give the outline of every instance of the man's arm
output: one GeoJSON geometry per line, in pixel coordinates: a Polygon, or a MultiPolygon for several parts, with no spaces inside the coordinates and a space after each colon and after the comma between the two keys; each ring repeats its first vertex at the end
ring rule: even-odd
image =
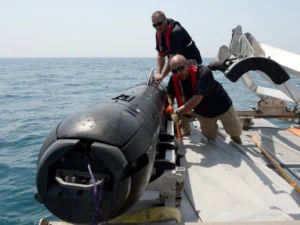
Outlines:
{"type": "Polygon", "coordinates": [[[158,67],[157,70],[157,74],[161,74],[165,63],[165,60],[163,56],[159,53],[158,54],[157,59],[157,63],[158,67]]]}
{"type": "Polygon", "coordinates": [[[202,95],[195,95],[183,105],[175,112],[171,114],[171,118],[175,123],[179,123],[181,115],[187,114],[189,112],[197,106],[202,100],[204,96],[202,95]]]}
{"type": "Polygon", "coordinates": [[[204,96],[202,95],[195,95],[190,99],[177,110],[183,115],[189,112],[197,106],[202,100],[204,96]]]}
{"type": "Polygon", "coordinates": [[[173,54],[169,56],[168,61],[164,70],[162,74],[162,79],[163,79],[169,74],[171,70],[170,67],[170,63],[169,63],[171,59],[174,55],[175,54],[173,54]]]}
{"type": "Polygon", "coordinates": [[[157,66],[158,64],[157,70],[157,74],[153,77],[157,80],[161,80],[163,79],[162,72],[163,68],[165,64],[165,59],[163,55],[161,55],[158,51],[157,60],[157,66]]]}
{"type": "Polygon", "coordinates": [[[155,79],[159,80],[163,80],[169,73],[171,71],[169,61],[170,63],[171,58],[175,55],[170,55],[168,59],[168,61],[164,70],[160,75],[161,76],[155,76],[155,79]]]}
{"type": "Polygon", "coordinates": [[[161,80],[165,78],[169,73],[171,71],[169,61],[170,63],[170,59],[175,55],[170,55],[168,59],[168,63],[167,61],[164,71],[163,68],[165,63],[165,60],[163,56],[158,53],[158,59],[157,57],[158,65],[158,70],[157,68],[158,72],[156,76],[155,74],[155,79],[157,80],[161,80]],[[163,71],[164,72],[160,72],[162,71],[163,70],[163,71]]]}

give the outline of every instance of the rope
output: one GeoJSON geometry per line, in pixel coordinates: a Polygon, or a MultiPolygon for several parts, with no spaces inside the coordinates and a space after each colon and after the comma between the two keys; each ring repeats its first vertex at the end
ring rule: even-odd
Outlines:
{"type": "Polygon", "coordinates": [[[90,161],[88,157],[88,169],[94,185],[94,192],[95,208],[96,210],[93,222],[92,221],[91,225],[97,225],[98,223],[97,224],[98,217],[98,213],[100,213],[104,219],[107,225],[108,225],[108,221],[107,218],[104,213],[100,208],[99,206],[102,199],[103,191],[103,187],[104,179],[101,180],[98,186],[96,184],[95,178],[94,178],[90,164],[90,161]]]}

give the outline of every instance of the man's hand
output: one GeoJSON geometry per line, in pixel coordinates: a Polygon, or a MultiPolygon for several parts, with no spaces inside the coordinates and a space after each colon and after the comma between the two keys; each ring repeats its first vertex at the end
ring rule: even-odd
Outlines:
{"type": "Polygon", "coordinates": [[[159,74],[154,75],[154,79],[157,80],[162,80],[163,78],[163,77],[161,73],[157,73],[159,74]]]}
{"type": "Polygon", "coordinates": [[[175,122],[173,123],[180,123],[180,117],[181,117],[178,111],[175,112],[170,115],[172,120],[175,122]]]}

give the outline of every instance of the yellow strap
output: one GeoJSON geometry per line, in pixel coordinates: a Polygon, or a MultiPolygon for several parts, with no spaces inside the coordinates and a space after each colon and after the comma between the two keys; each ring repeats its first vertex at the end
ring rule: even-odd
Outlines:
{"type": "Polygon", "coordinates": [[[296,191],[299,195],[300,193],[300,188],[298,184],[287,174],[278,162],[274,159],[273,158],[264,148],[258,141],[254,136],[249,135],[249,136],[252,140],[255,143],[262,153],[272,164],[278,171],[286,180],[296,191]]]}
{"type": "Polygon", "coordinates": [[[285,129],[291,132],[297,136],[300,137],[300,129],[294,128],[295,127],[292,127],[285,129]]]}
{"type": "Polygon", "coordinates": [[[181,220],[181,215],[178,209],[174,207],[167,207],[163,206],[163,207],[148,208],[140,210],[141,211],[131,212],[125,213],[116,218],[113,219],[108,222],[111,223],[143,223],[160,222],[164,222],[171,221],[175,220],[178,224],[181,220]]]}

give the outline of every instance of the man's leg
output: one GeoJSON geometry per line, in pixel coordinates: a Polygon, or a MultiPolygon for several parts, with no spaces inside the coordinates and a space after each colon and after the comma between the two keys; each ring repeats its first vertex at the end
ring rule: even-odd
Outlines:
{"type": "Polygon", "coordinates": [[[200,122],[200,126],[202,133],[207,139],[211,141],[215,141],[218,134],[218,131],[217,118],[209,118],[201,116],[198,116],[199,122],[200,122]]]}
{"type": "Polygon", "coordinates": [[[226,132],[230,135],[232,140],[237,143],[242,143],[240,136],[242,132],[242,124],[237,114],[233,105],[225,112],[225,113],[218,117],[221,121],[223,125],[226,132]]]}

